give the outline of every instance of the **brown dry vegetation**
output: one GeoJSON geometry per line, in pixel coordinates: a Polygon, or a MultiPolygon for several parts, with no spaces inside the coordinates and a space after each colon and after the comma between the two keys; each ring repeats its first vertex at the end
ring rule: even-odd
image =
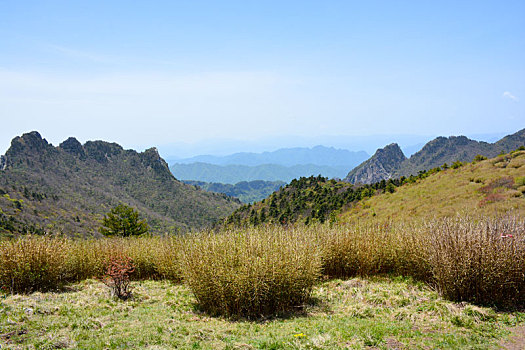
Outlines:
{"type": "Polygon", "coordinates": [[[404,223],[296,227],[292,228],[268,227],[226,231],[216,234],[204,233],[178,238],[161,238],[155,237],[94,240],[77,240],[61,238],[29,237],[2,241],[0,247],[0,286],[10,292],[24,292],[54,289],[65,283],[101,275],[105,261],[112,256],[123,255],[131,257],[136,267],[135,279],[168,279],[174,281],[182,281],[190,287],[202,309],[211,313],[242,317],[254,317],[277,314],[300,307],[308,299],[312,288],[322,275],[332,278],[337,277],[368,276],[387,274],[413,277],[435,287],[443,296],[456,301],[467,301],[501,307],[525,306],[525,221],[516,217],[498,218],[458,216],[454,218],[404,223]]]}

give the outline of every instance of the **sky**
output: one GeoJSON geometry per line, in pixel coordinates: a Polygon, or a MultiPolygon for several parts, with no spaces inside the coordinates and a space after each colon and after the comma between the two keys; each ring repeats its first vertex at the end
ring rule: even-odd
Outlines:
{"type": "Polygon", "coordinates": [[[13,137],[35,129],[56,146],[71,135],[82,141],[101,139],[139,150],[156,146],[168,156],[189,156],[198,154],[276,149],[285,146],[337,145],[365,149],[355,142],[368,136],[395,141],[396,137],[417,143],[435,136],[495,134],[509,134],[525,127],[525,1],[282,1],[53,1],[0,1],[0,153],[4,153],[13,137]]]}

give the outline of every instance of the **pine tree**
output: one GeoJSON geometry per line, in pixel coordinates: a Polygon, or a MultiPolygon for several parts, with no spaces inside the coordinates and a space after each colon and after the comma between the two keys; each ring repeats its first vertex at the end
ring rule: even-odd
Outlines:
{"type": "Polygon", "coordinates": [[[113,235],[126,237],[140,235],[148,232],[149,228],[145,220],[139,220],[139,213],[134,209],[121,203],[104,216],[103,221],[103,225],[99,230],[104,236],[113,236],[113,235]]]}

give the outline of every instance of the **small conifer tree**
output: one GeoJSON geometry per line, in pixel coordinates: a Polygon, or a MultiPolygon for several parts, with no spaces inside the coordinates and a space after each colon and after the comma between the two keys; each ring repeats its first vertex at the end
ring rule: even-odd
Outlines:
{"type": "Polygon", "coordinates": [[[139,213],[134,209],[121,203],[104,216],[102,226],[99,230],[104,236],[122,236],[124,237],[141,235],[148,232],[149,228],[145,220],[139,218],[139,213]]]}

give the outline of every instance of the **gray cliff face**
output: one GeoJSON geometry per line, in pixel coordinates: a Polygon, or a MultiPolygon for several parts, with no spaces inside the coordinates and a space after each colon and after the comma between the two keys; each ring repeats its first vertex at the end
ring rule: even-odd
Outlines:
{"type": "Polygon", "coordinates": [[[345,181],[356,184],[369,184],[394,177],[395,174],[399,167],[406,158],[399,146],[394,143],[380,149],[379,148],[373,156],[350,172],[345,179],[345,181]]]}
{"type": "Polygon", "coordinates": [[[0,170],[5,170],[7,166],[7,159],[4,155],[0,155],[0,170]]]}
{"type": "Polygon", "coordinates": [[[502,152],[507,153],[525,145],[525,128],[515,133],[507,136],[495,143],[480,142],[462,136],[439,137],[430,141],[419,151],[407,159],[396,144],[392,144],[380,149],[369,159],[351,171],[345,179],[346,182],[368,184],[397,177],[415,175],[420,171],[424,171],[441,166],[445,163],[450,165],[456,161],[471,162],[477,154],[492,158],[502,152]]]}

